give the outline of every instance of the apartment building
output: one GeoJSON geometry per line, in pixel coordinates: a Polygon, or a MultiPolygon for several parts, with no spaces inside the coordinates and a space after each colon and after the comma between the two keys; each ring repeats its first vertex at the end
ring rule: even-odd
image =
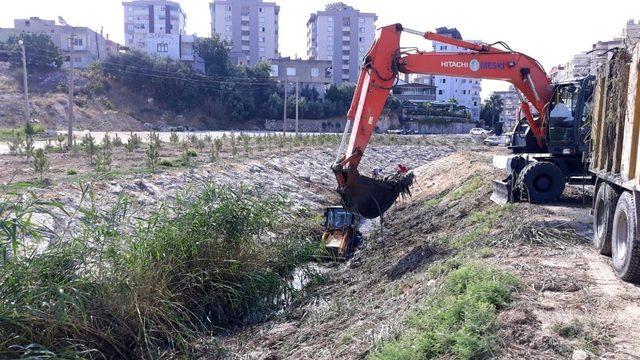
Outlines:
{"type": "Polygon", "coordinates": [[[123,2],[124,14],[125,46],[131,49],[143,51],[148,53],[168,56],[171,52],[177,53],[179,46],[179,35],[185,35],[186,17],[179,3],[165,0],[136,0],[128,2],[123,2]]]}
{"type": "Polygon", "coordinates": [[[341,2],[327,5],[324,11],[319,11],[311,15],[307,23],[307,54],[309,59],[318,60],[328,60],[332,62],[332,78],[334,84],[339,84],[344,82],[353,83],[357,82],[362,60],[375,39],[375,22],[377,18],[376,14],[362,12],[341,2]]]}
{"type": "Polygon", "coordinates": [[[48,35],[56,46],[61,49],[67,64],[70,60],[74,62],[74,66],[78,68],[84,68],[93,62],[99,60],[106,58],[107,54],[106,39],[100,34],[86,27],[73,27],[62,25],[56,25],[55,20],[47,20],[36,17],[31,17],[28,19],[14,19],[14,29],[2,29],[3,38],[7,38],[12,35],[16,35],[25,32],[48,35]],[[74,51],[73,59],[70,59],[71,41],[73,33],[74,51]]]}
{"type": "MultiPolygon", "coordinates": [[[[434,84],[437,88],[436,95],[437,102],[448,102],[454,99],[458,105],[465,106],[471,113],[471,120],[479,120],[481,105],[481,99],[480,95],[481,89],[481,80],[472,78],[456,77],[436,75],[432,77],[434,84]]],[[[459,47],[434,41],[432,43],[434,52],[446,53],[449,52],[455,53],[462,52],[468,52],[469,50],[459,47]]],[[[458,39],[462,39],[460,32],[455,28],[450,29],[445,27],[436,29],[436,33],[458,39]]],[[[479,43],[481,41],[471,41],[479,43]]]]}
{"type": "Polygon", "coordinates": [[[273,3],[260,0],[216,0],[210,3],[211,23],[211,30],[213,35],[218,35],[221,39],[229,41],[232,45],[231,55],[232,59],[236,64],[250,66],[254,65],[261,61],[279,58],[279,15],[280,7],[273,3]]]}
{"type": "Polygon", "coordinates": [[[271,75],[273,79],[282,82],[284,81],[294,83],[298,82],[299,89],[306,87],[315,88],[322,99],[328,86],[332,84],[331,70],[331,61],[294,59],[288,57],[270,60],[271,66],[271,75]]]}
{"type": "Polygon", "coordinates": [[[512,84],[507,91],[496,91],[492,93],[501,97],[503,104],[503,109],[499,116],[499,121],[503,123],[503,130],[506,132],[512,131],[515,127],[517,120],[517,115],[519,106],[521,102],[519,97],[517,91],[512,84]]]}

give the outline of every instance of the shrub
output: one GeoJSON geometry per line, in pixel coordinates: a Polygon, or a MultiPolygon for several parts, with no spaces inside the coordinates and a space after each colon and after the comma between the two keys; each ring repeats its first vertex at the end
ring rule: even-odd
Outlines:
{"type": "Polygon", "coordinates": [[[23,130],[25,135],[25,144],[24,148],[26,157],[28,164],[30,161],[30,157],[31,157],[34,150],[34,136],[36,132],[33,125],[29,120],[25,125],[23,130]]]}
{"type": "Polygon", "coordinates": [[[113,145],[116,147],[122,147],[124,145],[122,140],[117,133],[114,136],[113,141],[113,145]]]}
{"type": "Polygon", "coordinates": [[[66,136],[63,134],[58,134],[56,138],[60,150],[63,150],[65,145],[66,140],[66,136]]]}
{"type": "Polygon", "coordinates": [[[66,174],[70,176],[75,175],[77,175],[77,171],[74,169],[68,169],[66,173],[66,174]]]}
{"type": "Polygon", "coordinates": [[[81,146],[90,159],[90,165],[94,165],[94,158],[97,152],[98,148],[94,137],[89,133],[88,133],[82,138],[81,142],[81,146]]]}
{"type": "Polygon", "coordinates": [[[171,132],[170,139],[170,143],[175,144],[177,144],[179,141],[179,137],[176,132],[171,132]]]}
{"type": "Polygon", "coordinates": [[[24,144],[24,139],[21,133],[14,130],[12,130],[12,135],[9,141],[9,150],[11,155],[21,155],[24,144]]]}
{"type": "Polygon", "coordinates": [[[104,137],[101,145],[98,150],[97,155],[96,167],[96,171],[100,173],[105,173],[111,171],[112,159],[113,152],[111,147],[113,147],[112,142],[108,133],[106,133],[104,137]]]}
{"type": "Polygon", "coordinates": [[[32,166],[35,172],[39,175],[40,181],[44,181],[44,173],[48,171],[49,167],[49,162],[45,153],[44,149],[36,149],[33,153],[33,159],[32,166]]]}
{"type": "Polygon", "coordinates": [[[496,323],[498,309],[506,305],[510,300],[510,295],[517,283],[517,279],[510,274],[479,265],[466,265],[448,274],[444,282],[442,292],[427,301],[426,306],[409,319],[411,329],[397,340],[389,341],[369,357],[373,359],[417,359],[450,358],[469,359],[482,358],[490,353],[496,344],[496,323]]]}
{"type": "Polygon", "coordinates": [[[233,132],[231,132],[230,136],[230,140],[231,152],[232,156],[233,156],[237,155],[236,138],[233,132]]]}
{"type": "MultiPolygon", "coordinates": [[[[256,193],[243,189],[218,188],[208,185],[199,195],[184,194],[171,209],[159,209],[147,218],[131,220],[129,200],[122,198],[112,208],[101,211],[92,203],[81,203],[78,210],[82,214],[75,237],[70,241],[56,240],[56,246],[49,247],[43,252],[30,252],[25,242],[29,234],[39,234],[29,220],[29,212],[14,210],[20,204],[9,198],[0,208],[0,218],[4,219],[8,210],[14,215],[17,232],[13,257],[3,265],[0,274],[0,358],[30,357],[36,352],[46,353],[49,358],[158,358],[167,356],[188,358],[197,357],[193,344],[202,334],[243,323],[248,317],[266,313],[290,299],[296,292],[286,278],[293,270],[309,260],[318,248],[312,226],[305,220],[291,214],[282,200],[258,198],[256,193]]],[[[95,198],[90,189],[83,187],[83,199],[95,198]]]]}
{"type": "Polygon", "coordinates": [[[130,153],[134,152],[136,149],[140,148],[140,147],[142,143],[142,139],[135,133],[131,132],[126,144],[125,145],[125,149],[130,153]]]}
{"type": "Polygon", "coordinates": [[[160,146],[156,141],[152,141],[148,144],[148,148],[145,152],[145,161],[151,172],[155,172],[158,166],[161,157],[160,152],[160,146]]]}

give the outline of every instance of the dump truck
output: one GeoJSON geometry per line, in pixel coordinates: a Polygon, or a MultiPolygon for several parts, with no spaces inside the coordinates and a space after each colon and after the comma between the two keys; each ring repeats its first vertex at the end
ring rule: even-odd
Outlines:
{"type": "Polygon", "coordinates": [[[592,116],[590,163],[590,171],[596,178],[592,210],[593,218],[593,245],[602,255],[611,255],[613,268],[617,276],[625,281],[640,282],[640,187],[640,155],[638,151],[640,132],[640,43],[632,52],[623,49],[615,50],[597,75],[592,116]]]}

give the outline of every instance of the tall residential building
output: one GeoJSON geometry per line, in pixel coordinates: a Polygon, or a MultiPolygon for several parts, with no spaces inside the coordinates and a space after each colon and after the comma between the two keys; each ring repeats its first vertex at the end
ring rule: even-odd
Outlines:
{"type": "MultiPolygon", "coordinates": [[[[481,99],[480,95],[481,89],[481,80],[472,78],[456,77],[436,75],[433,77],[435,86],[437,87],[436,98],[437,102],[447,102],[453,99],[460,105],[464,106],[469,109],[473,120],[479,120],[481,105],[481,99]]],[[[443,53],[452,52],[456,53],[463,52],[467,52],[470,50],[448,44],[433,41],[433,51],[443,53]]],[[[455,28],[449,29],[444,27],[436,29],[436,33],[458,39],[462,39],[460,32],[455,28]]],[[[470,41],[479,43],[481,41],[470,41]]]]}
{"type": "Polygon", "coordinates": [[[6,38],[12,35],[16,35],[23,32],[35,33],[48,35],[56,46],[59,47],[65,57],[66,62],[72,60],[74,63],[74,67],[81,68],[86,67],[94,61],[104,59],[107,55],[106,40],[101,33],[98,33],[86,27],[72,27],[61,25],[56,25],[55,20],[47,20],[36,17],[32,17],[28,19],[14,19],[14,29],[3,29],[0,33],[4,33],[6,38]],[[72,32],[73,33],[74,51],[73,59],[70,59],[71,41],[72,32]]]}
{"type": "Polygon", "coordinates": [[[502,111],[499,116],[499,121],[503,123],[503,131],[508,132],[514,130],[517,119],[518,110],[521,102],[519,97],[517,91],[512,84],[507,91],[496,91],[492,93],[498,95],[499,95],[503,102],[503,107],[502,111]]]}
{"type": "Polygon", "coordinates": [[[373,13],[364,13],[342,3],[334,3],[326,6],[325,10],[311,15],[307,23],[307,38],[308,58],[314,60],[328,60],[332,62],[332,76],[334,85],[346,82],[353,83],[357,82],[362,60],[374,41],[376,28],[375,23],[377,16],[373,13]]]}
{"type": "Polygon", "coordinates": [[[260,0],[214,0],[210,5],[212,34],[217,35],[222,39],[231,42],[233,46],[231,53],[232,60],[238,64],[252,66],[259,62],[279,58],[279,15],[280,7],[273,3],[260,0]]]}
{"type": "Polygon", "coordinates": [[[135,0],[128,2],[123,2],[124,12],[125,42],[125,46],[131,49],[138,50],[151,54],[169,57],[176,59],[180,57],[180,35],[185,35],[186,17],[179,3],[171,1],[161,0],[135,0]]]}

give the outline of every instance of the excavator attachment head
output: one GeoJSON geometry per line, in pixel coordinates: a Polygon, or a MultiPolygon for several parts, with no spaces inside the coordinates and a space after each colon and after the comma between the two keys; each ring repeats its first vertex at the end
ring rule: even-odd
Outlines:
{"type": "Polygon", "coordinates": [[[508,178],[502,181],[498,180],[493,180],[493,192],[490,198],[490,200],[499,205],[504,205],[510,202],[513,202],[512,185],[511,177],[508,178]]]}
{"type": "Polygon", "coordinates": [[[390,208],[399,196],[403,196],[410,195],[410,187],[413,183],[414,177],[414,173],[400,173],[389,176],[383,179],[376,179],[360,175],[357,171],[348,172],[344,170],[339,176],[346,178],[345,185],[338,188],[338,193],[340,194],[344,208],[365,218],[372,219],[378,217],[390,208]]]}

